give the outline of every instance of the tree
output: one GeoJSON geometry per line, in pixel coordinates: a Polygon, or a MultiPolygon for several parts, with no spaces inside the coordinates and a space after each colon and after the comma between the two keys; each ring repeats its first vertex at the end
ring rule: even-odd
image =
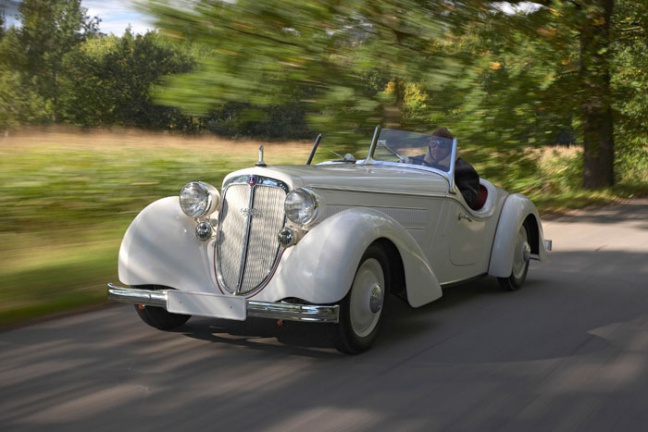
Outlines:
{"type": "MultiPolygon", "coordinates": [[[[584,152],[583,187],[593,189],[613,185],[615,181],[614,172],[614,130],[613,97],[611,85],[611,75],[612,48],[611,29],[615,0],[539,0],[534,2],[510,1],[509,4],[534,3],[539,7],[532,12],[522,12],[510,17],[503,17],[502,13],[488,16],[489,22],[504,38],[525,32],[528,38],[539,39],[545,46],[544,50],[533,50],[521,59],[536,63],[538,58],[552,69],[550,87],[555,101],[564,107],[571,107],[578,116],[584,152]],[[492,18],[502,20],[501,26],[492,18]]],[[[484,21],[481,16],[472,16],[473,21],[484,21]]]]}
{"type": "Polygon", "coordinates": [[[17,47],[12,60],[16,71],[20,72],[22,88],[40,95],[42,99],[41,111],[47,114],[50,121],[58,122],[60,115],[60,84],[63,73],[63,60],[66,55],[87,38],[98,35],[99,18],[88,18],[86,9],[81,7],[81,0],[24,0],[19,7],[19,16],[21,20],[21,26],[15,30],[17,47]]]}
{"type": "Polygon", "coordinates": [[[80,125],[111,125],[134,126],[148,128],[186,128],[187,119],[175,109],[155,104],[151,96],[152,88],[159,83],[164,76],[189,71],[193,66],[193,58],[188,50],[173,46],[161,39],[156,32],[150,31],[143,35],[134,35],[129,28],[121,38],[113,35],[88,39],[66,57],[64,64],[66,77],[62,85],[64,95],[62,102],[63,114],[66,120],[80,125]]]}
{"type": "Polygon", "coordinates": [[[643,2],[626,1],[616,2],[612,30],[612,50],[614,57],[612,64],[612,87],[614,98],[613,110],[615,114],[615,170],[618,180],[627,183],[648,182],[648,124],[645,120],[648,109],[648,94],[645,90],[648,86],[648,59],[645,54],[648,41],[648,4],[643,2]]]}
{"type": "Polygon", "coordinates": [[[584,163],[584,170],[583,187],[593,189],[613,185],[615,181],[614,174],[614,130],[612,106],[610,54],[611,43],[610,34],[611,22],[614,5],[614,0],[596,0],[589,2],[577,3],[578,9],[582,16],[580,28],[580,48],[581,60],[580,75],[582,96],[584,163]]]}
{"type": "Polygon", "coordinates": [[[0,37],[0,130],[6,130],[23,123],[43,120],[44,116],[39,108],[44,105],[43,100],[32,88],[23,86],[23,81],[20,71],[16,66],[14,59],[20,57],[20,50],[16,29],[12,27],[0,37]]]}
{"type": "MultiPolygon", "coordinates": [[[[438,109],[443,104],[448,113],[453,111],[469,116],[461,119],[460,128],[467,123],[474,134],[486,134],[497,129],[499,142],[536,143],[553,144],[558,134],[555,125],[565,134],[572,128],[571,118],[577,119],[578,133],[584,148],[582,186],[591,189],[614,185],[615,180],[614,115],[613,111],[614,97],[612,86],[614,0],[541,0],[536,1],[509,1],[509,5],[527,5],[515,14],[497,12],[492,3],[480,1],[467,1],[457,4],[447,22],[451,29],[451,34],[458,38],[450,49],[458,49],[466,60],[462,79],[444,88],[442,94],[447,96],[461,88],[467,96],[465,102],[457,103],[455,98],[450,98],[451,104],[435,102],[441,96],[430,93],[430,99],[438,109]],[[470,117],[471,113],[479,113],[482,118],[470,117]]],[[[617,19],[617,30],[621,31],[622,21],[617,19]]]]}

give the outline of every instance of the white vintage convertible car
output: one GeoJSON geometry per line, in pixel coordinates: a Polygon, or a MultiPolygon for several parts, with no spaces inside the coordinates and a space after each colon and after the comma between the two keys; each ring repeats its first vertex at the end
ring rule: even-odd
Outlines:
{"type": "Polygon", "coordinates": [[[120,248],[118,273],[121,284],[108,284],[109,299],[134,304],[142,321],[162,331],[182,326],[192,315],[242,321],[251,317],[329,323],[336,349],[352,355],[371,348],[380,327],[387,295],[397,295],[414,309],[440,298],[445,287],[484,276],[496,277],[504,289],[515,290],[526,280],[530,259],[543,260],[552,243],[544,239],[540,217],[533,203],[522,194],[510,194],[480,178],[478,202],[469,208],[455,182],[456,139],[450,140],[452,155],[448,168],[437,168],[412,162],[426,152],[429,135],[377,127],[365,158],[357,160],[348,154],[337,159],[312,165],[319,143],[319,136],[305,166],[265,166],[262,147],[257,165],[226,175],[221,190],[202,182],[189,182],[178,195],[161,199],[147,206],[129,226],[120,248]]]}

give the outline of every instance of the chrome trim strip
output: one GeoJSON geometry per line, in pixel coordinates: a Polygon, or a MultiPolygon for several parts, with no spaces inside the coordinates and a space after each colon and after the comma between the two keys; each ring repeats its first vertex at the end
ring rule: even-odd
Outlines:
{"type": "Polygon", "coordinates": [[[222,195],[224,196],[225,189],[231,185],[236,184],[245,184],[249,185],[249,177],[251,176],[255,177],[255,185],[261,185],[275,187],[283,189],[287,194],[290,190],[287,184],[280,180],[275,179],[267,177],[261,175],[251,174],[244,174],[246,175],[241,175],[231,178],[223,184],[223,191],[222,195]]]}
{"type": "Polygon", "coordinates": [[[248,316],[253,317],[279,319],[295,321],[329,323],[335,323],[339,322],[339,305],[314,305],[283,303],[276,303],[252,301],[247,302],[248,316]]]}
{"type": "MultiPolygon", "coordinates": [[[[247,300],[247,311],[248,317],[263,318],[306,322],[339,323],[339,305],[315,305],[278,302],[276,303],[247,300]]],[[[149,306],[167,308],[167,290],[153,290],[124,287],[108,283],[108,299],[119,302],[134,304],[141,304],[149,306]]]]}
{"type": "Polygon", "coordinates": [[[134,304],[142,304],[150,306],[162,307],[166,307],[167,301],[167,290],[152,290],[121,287],[109,282],[108,287],[108,299],[110,300],[134,304]]]}
{"type": "Polygon", "coordinates": [[[377,146],[378,139],[380,136],[380,132],[382,129],[380,125],[377,125],[374,131],[368,154],[366,158],[363,162],[367,164],[369,164],[372,160],[373,162],[373,155],[377,146]]]}
{"type": "MultiPolygon", "coordinates": [[[[241,256],[239,274],[236,288],[235,289],[236,294],[240,294],[245,274],[247,257],[249,248],[250,237],[252,220],[253,216],[253,212],[248,212],[246,216],[246,224],[243,247],[242,249],[241,256]]],[[[250,184],[250,189],[248,197],[248,209],[253,209],[254,197],[256,188],[254,183],[250,184]]]]}
{"type": "Polygon", "coordinates": [[[356,187],[347,187],[335,185],[329,185],[322,184],[318,185],[313,185],[309,188],[317,190],[339,191],[368,194],[392,195],[402,197],[438,197],[445,198],[450,192],[443,193],[439,192],[440,193],[417,192],[413,191],[409,192],[386,191],[363,189],[356,187]]]}
{"type": "Polygon", "coordinates": [[[457,139],[454,137],[452,146],[450,164],[447,177],[450,183],[449,189],[452,193],[456,193],[455,186],[455,168],[457,156],[457,139]]]}

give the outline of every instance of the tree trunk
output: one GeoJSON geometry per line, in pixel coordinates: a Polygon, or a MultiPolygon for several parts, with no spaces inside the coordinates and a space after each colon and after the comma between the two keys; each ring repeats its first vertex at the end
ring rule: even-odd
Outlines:
{"type": "Polygon", "coordinates": [[[403,121],[404,90],[402,81],[399,77],[394,77],[391,82],[393,94],[393,103],[384,107],[384,114],[385,127],[393,129],[400,129],[402,125],[403,121]]]}
{"type": "Polygon", "coordinates": [[[578,2],[584,17],[580,31],[581,64],[580,69],[582,100],[584,161],[583,187],[587,189],[594,189],[612,186],[614,182],[614,157],[613,116],[611,104],[610,69],[609,59],[610,53],[610,22],[614,6],[614,0],[590,0],[578,2]]]}

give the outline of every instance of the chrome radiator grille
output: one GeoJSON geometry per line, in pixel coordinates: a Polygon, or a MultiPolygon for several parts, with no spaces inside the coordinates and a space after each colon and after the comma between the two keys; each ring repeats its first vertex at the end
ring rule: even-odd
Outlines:
{"type": "Polygon", "coordinates": [[[229,292],[243,295],[252,292],[266,281],[275,265],[280,247],[277,236],[285,221],[283,205],[288,188],[284,183],[260,176],[242,176],[229,181],[223,189],[223,202],[218,233],[216,271],[221,287],[229,292]]]}

